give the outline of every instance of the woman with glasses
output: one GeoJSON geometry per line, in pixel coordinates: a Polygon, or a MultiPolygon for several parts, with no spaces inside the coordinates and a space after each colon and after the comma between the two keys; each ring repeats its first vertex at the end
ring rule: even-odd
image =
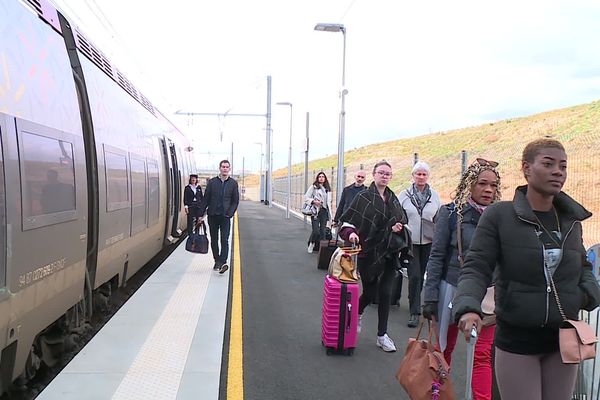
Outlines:
{"type": "MultiPolygon", "coordinates": [[[[427,265],[427,276],[424,289],[424,299],[423,316],[428,319],[435,319],[439,326],[439,348],[443,353],[446,360],[450,365],[459,330],[451,316],[451,309],[462,268],[462,262],[465,255],[470,253],[471,243],[479,232],[476,228],[482,215],[486,214],[488,206],[501,199],[500,176],[496,169],[498,163],[478,158],[463,174],[450,204],[441,207],[436,223],[431,252],[427,265]]],[[[493,315],[487,319],[488,324],[481,332],[475,346],[472,381],[473,399],[478,400],[490,400],[492,396],[492,348],[495,328],[493,315]]]]}
{"type": "Polygon", "coordinates": [[[358,257],[358,267],[362,282],[363,292],[359,300],[359,323],[358,328],[360,333],[362,316],[365,309],[378,295],[379,299],[378,310],[378,324],[376,345],[386,352],[395,352],[396,348],[394,343],[387,333],[387,327],[390,305],[390,299],[393,281],[398,267],[400,253],[404,257],[408,257],[411,245],[410,236],[404,225],[408,222],[406,214],[395,194],[388,186],[392,176],[392,169],[389,163],[385,161],[380,161],[373,167],[373,181],[369,188],[357,194],[349,208],[340,218],[341,227],[340,235],[344,240],[361,245],[362,250],[358,257]]]}
{"type": "Polygon", "coordinates": [[[413,259],[408,265],[408,280],[410,317],[407,323],[408,327],[417,327],[421,311],[421,298],[424,276],[431,249],[434,231],[434,222],[441,204],[439,197],[436,191],[432,189],[428,183],[430,168],[427,163],[420,161],[414,164],[412,171],[413,183],[405,190],[400,193],[399,199],[408,216],[408,228],[411,234],[413,245],[413,259]]]}
{"type": "Polygon", "coordinates": [[[592,272],[592,265],[587,261],[582,236],[582,221],[588,219],[592,214],[561,190],[567,178],[567,156],[562,143],[551,139],[539,139],[527,144],[522,154],[521,167],[527,184],[516,188],[513,200],[493,205],[484,214],[479,224],[460,277],[454,307],[455,321],[459,321],[459,328],[468,339],[472,328],[482,329],[481,299],[495,276],[497,325],[495,340],[495,371],[501,398],[513,400],[571,400],[577,376],[578,364],[563,364],[559,349],[559,328],[564,318],[577,320],[580,309],[591,311],[600,304],[600,288],[592,272]]]}
{"type": "Polygon", "coordinates": [[[331,217],[332,201],[331,187],[324,172],[319,172],[314,182],[308,189],[304,196],[305,204],[315,205],[316,213],[311,216],[312,230],[311,234],[308,240],[308,253],[312,253],[314,250],[319,248],[320,241],[325,239],[327,224],[331,217]]]}

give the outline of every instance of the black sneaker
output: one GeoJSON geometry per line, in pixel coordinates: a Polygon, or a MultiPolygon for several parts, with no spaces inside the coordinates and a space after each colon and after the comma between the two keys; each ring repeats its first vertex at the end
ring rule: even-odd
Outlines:
{"type": "Polygon", "coordinates": [[[415,314],[412,314],[409,319],[407,326],[413,328],[418,326],[419,320],[419,315],[415,314]]]}
{"type": "Polygon", "coordinates": [[[213,268],[213,270],[218,270],[220,269],[222,265],[220,261],[215,261],[213,268]]]}
{"type": "Polygon", "coordinates": [[[227,263],[226,262],[222,264],[219,270],[219,274],[221,274],[225,273],[228,269],[229,267],[227,263]]]}

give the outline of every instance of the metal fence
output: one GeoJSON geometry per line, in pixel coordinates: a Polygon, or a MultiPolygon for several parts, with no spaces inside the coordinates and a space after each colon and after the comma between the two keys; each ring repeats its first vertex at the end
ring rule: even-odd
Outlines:
{"type": "MultiPolygon", "coordinates": [[[[498,170],[501,176],[501,187],[503,200],[512,200],[516,186],[526,184],[519,166],[522,150],[529,139],[517,145],[505,146],[478,145],[473,149],[456,151],[452,153],[429,149],[425,147],[418,153],[411,153],[400,156],[392,155],[386,158],[392,166],[394,174],[389,186],[397,194],[412,183],[411,173],[412,167],[417,159],[427,162],[431,168],[430,184],[439,194],[443,202],[449,202],[460,179],[462,169],[478,157],[499,162],[498,170]]],[[[568,179],[563,190],[595,215],[583,222],[584,244],[586,248],[596,243],[600,243],[600,176],[597,171],[600,171],[600,133],[577,136],[570,141],[558,136],[565,146],[568,157],[568,179]]],[[[300,211],[303,201],[303,196],[306,191],[304,174],[294,174],[291,179],[290,209],[300,211]]],[[[368,178],[365,184],[369,186],[372,167],[380,158],[373,159],[347,166],[344,171],[345,185],[350,184],[356,172],[361,169],[366,169],[368,178]]],[[[286,206],[287,199],[287,176],[273,179],[273,201],[286,206]]],[[[335,212],[336,167],[332,167],[309,171],[308,181],[310,185],[320,171],[325,172],[333,190],[333,207],[335,212]]]]}

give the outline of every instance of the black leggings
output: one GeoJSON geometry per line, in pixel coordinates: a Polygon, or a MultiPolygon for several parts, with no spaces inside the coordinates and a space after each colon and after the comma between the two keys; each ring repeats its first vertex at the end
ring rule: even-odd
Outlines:
{"type": "Polygon", "coordinates": [[[409,280],[409,299],[410,315],[416,315],[421,314],[421,294],[424,280],[424,276],[432,245],[428,244],[417,245],[413,244],[413,252],[414,258],[407,267],[409,280]]]}
{"type": "Polygon", "coordinates": [[[397,257],[386,258],[383,273],[379,280],[368,271],[373,268],[372,257],[358,258],[358,266],[362,280],[363,292],[359,299],[359,314],[362,315],[366,307],[373,302],[378,294],[378,336],[382,336],[387,333],[387,326],[389,314],[392,288],[396,274],[397,257]]]}

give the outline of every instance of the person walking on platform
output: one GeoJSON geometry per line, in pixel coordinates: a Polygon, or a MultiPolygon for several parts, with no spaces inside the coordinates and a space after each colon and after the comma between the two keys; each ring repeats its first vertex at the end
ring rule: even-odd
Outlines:
{"type": "Polygon", "coordinates": [[[373,168],[373,182],[368,189],[358,193],[349,208],[340,217],[341,226],[340,235],[344,240],[354,243],[360,243],[362,249],[357,262],[362,282],[363,292],[359,299],[359,331],[364,310],[378,295],[379,299],[378,310],[378,324],[376,345],[386,352],[395,352],[396,348],[394,343],[387,333],[390,299],[393,281],[401,257],[410,257],[410,250],[412,245],[409,232],[404,227],[408,220],[405,212],[395,194],[388,186],[392,176],[392,169],[388,161],[379,161],[373,168]]]}
{"type": "Polygon", "coordinates": [[[219,175],[209,180],[200,209],[200,216],[207,212],[210,235],[211,249],[215,263],[213,269],[218,270],[221,275],[229,268],[227,261],[229,251],[229,237],[231,225],[231,219],[235,213],[239,204],[239,193],[238,184],[234,179],[229,176],[230,172],[230,162],[227,160],[222,160],[219,164],[219,175]],[[219,250],[219,236],[221,245],[219,250]]]}
{"type": "Polygon", "coordinates": [[[187,216],[187,231],[189,235],[192,231],[193,225],[196,219],[201,216],[200,211],[200,207],[203,196],[202,190],[198,182],[198,174],[190,174],[189,179],[188,185],[184,188],[184,209],[187,216]]]}
{"type": "MultiPolygon", "coordinates": [[[[496,169],[497,162],[478,159],[465,170],[455,192],[453,202],[440,208],[436,223],[431,252],[426,268],[427,274],[424,290],[424,299],[423,316],[428,319],[435,318],[439,323],[439,346],[446,360],[450,365],[459,330],[452,317],[451,310],[454,296],[461,272],[463,258],[472,250],[472,242],[481,232],[476,229],[482,215],[486,215],[488,206],[501,198],[500,185],[500,176],[496,169]]],[[[472,381],[473,399],[478,400],[490,400],[492,396],[492,350],[495,327],[490,316],[490,324],[482,329],[475,346],[472,381]]]]}
{"type": "Polygon", "coordinates": [[[400,193],[399,199],[401,204],[408,216],[408,228],[411,234],[413,245],[413,259],[408,265],[408,280],[410,317],[407,324],[408,327],[417,327],[421,311],[421,294],[424,282],[424,277],[431,249],[434,232],[434,222],[441,205],[438,193],[427,184],[430,174],[430,166],[426,163],[420,161],[414,164],[412,171],[413,184],[400,193]]]}
{"type": "Polygon", "coordinates": [[[366,178],[366,173],[362,170],[358,170],[354,176],[355,181],[353,184],[346,186],[343,190],[339,203],[336,207],[336,211],[335,215],[333,219],[332,226],[337,226],[339,219],[344,212],[349,208],[353,200],[358,193],[366,189],[364,182],[366,178]]]}
{"type": "Polygon", "coordinates": [[[467,338],[474,325],[479,331],[482,326],[481,299],[495,276],[497,325],[495,341],[495,371],[501,398],[513,400],[571,400],[577,376],[578,364],[566,364],[562,362],[559,347],[559,328],[565,318],[577,320],[580,309],[591,311],[600,304],[600,288],[592,272],[592,265],[587,261],[582,236],[582,222],[593,215],[581,205],[562,191],[567,175],[567,155],[562,144],[554,139],[538,139],[526,145],[522,155],[521,166],[527,184],[516,188],[513,200],[501,202],[490,207],[482,217],[464,264],[453,306],[455,320],[467,338]]]}
{"type": "Polygon", "coordinates": [[[332,207],[332,197],[331,188],[327,178],[324,172],[319,172],[313,184],[309,187],[304,196],[305,203],[314,205],[317,211],[315,215],[311,216],[312,231],[308,241],[307,253],[312,253],[314,249],[318,248],[321,240],[325,240],[327,224],[330,218],[330,214],[332,207]]]}

